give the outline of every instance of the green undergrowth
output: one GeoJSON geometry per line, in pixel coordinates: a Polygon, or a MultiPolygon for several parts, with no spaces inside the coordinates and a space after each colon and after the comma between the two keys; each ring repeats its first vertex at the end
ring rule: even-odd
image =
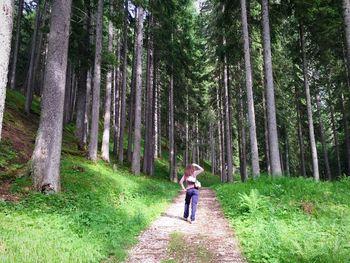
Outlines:
{"type": "Polygon", "coordinates": [[[27,177],[19,178],[12,186],[11,192],[24,194],[20,202],[0,202],[0,262],[99,262],[103,260],[116,261],[122,260],[126,254],[126,249],[136,242],[136,236],[154,220],[165,208],[169,202],[177,194],[178,186],[165,180],[155,179],[144,176],[132,176],[127,169],[119,168],[113,171],[113,166],[100,161],[95,165],[81,157],[67,155],[63,158],[61,171],[62,177],[62,193],[48,196],[38,193],[28,191],[32,181],[27,177]]]}
{"type": "Polygon", "coordinates": [[[316,183],[311,180],[302,178],[271,178],[263,176],[256,180],[251,180],[246,183],[240,183],[225,185],[218,185],[214,187],[224,210],[225,214],[230,220],[240,241],[242,249],[249,262],[322,262],[326,263],[333,262],[345,263],[350,261],[350,182],[349,177],[339,182],[324,182],[316,183]]]}

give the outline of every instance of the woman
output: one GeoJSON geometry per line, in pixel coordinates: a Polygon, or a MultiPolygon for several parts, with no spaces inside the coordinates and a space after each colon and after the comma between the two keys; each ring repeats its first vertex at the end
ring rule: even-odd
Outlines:
{"type": "Polygon", "coordinates": [[[185,173],[181,179],[180,182],[181,187],[183,191],[186,191],[185,203],[184,214],[184,218],[187,222],[187,219],[189,215],[189,206],[192,198],[191,220],[192,225],[195,221],[195,217],[198,200],[199,196],[199,192],[198,188],[195,187],[195,181],[197,176],[204,171],[204,169],[198,165],[194,163],[190,165],[188,165],[185,169],[185,173]],[[186,181],[186,189],[184,186],[184,181],[186,181]]]}

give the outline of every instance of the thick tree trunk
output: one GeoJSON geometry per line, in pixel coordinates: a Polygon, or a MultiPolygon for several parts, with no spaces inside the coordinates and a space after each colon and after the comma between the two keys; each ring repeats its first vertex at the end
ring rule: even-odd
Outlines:
{"type": "Polygon", "coordinates": [[[277,129],[276,112],[275,99],[273,78],[272,65],[271,47],[269,17],[269,11],[268,0],[262,0],[262,6],[263,40],[263,45],[264,65],[266,85],[266,95],[268,126],[270,158],[271,172],[273,176],[278,176],[282,174],[279,150],[277,129]]]}
{"type": "Polygon", "coordinates": [[[52,10],[50,26],[50,32],[48,42],[48,55],[46,64],[45,79],[42,100],[41,115],[39,127],[32,159],[32,171],[34,187],[37,191],[50,192],[57,192],[61,190],[60,177],[60,162],[61,152],[62,132],[63,110],[65,91],[65,83],[67,62],[71,7],[71,0],[57,0],[52,3],[52,10]]]}
{"type": "Polygon", "coordinates": [[[95,48],[96,48],[95,55],[94,64],[93,87],[92,107],[91,126],[89,146],[89,159],[96,163],[97,159],[98,139],[99,118],[100,98],[101,71],[101,64],[102,42],[103,16],[103,7],[104,1],[100,0],[98,2],[98,6],[96,22],[96,33],[95,48]]]}
{"type": "Polygon", "coordinates": [[[16,23],[16,33],[14,47],[13,53],[13,57],[11,69],[10,78],[10,87],[14,89],[15,87],[16,89],[16,74],[17,64],[18,54],[20,42],[20,37],[22,14],[23,14],[24,0],[19,0],[18,3],[18,9],[16,23]]]}
{"type": "Polygon", "coordinates": [[[266,94],[266,89],[263,95],[263,102],[264,120],[264,128],[265,146],[265,157],[267,173],[270,175],[271,175],[271,165],[270,158],[269,139],[269,135],[268,122],[266,104],[266,98],[265,100],[266,94]]]}
{"type": "Polygon", "coordinates": [[[174,112],[173,91],[173,71],[172,71],[170,76],[169,95],[169,167],[170,181],[175,182],[177,182],[176,165],[176,161],[174,137],[174,112]]]}
{"type": "Polygon", "coordinates": [[[122,78],[121,97],[120,104],[121,102],[120,111],[120,121],[119,144],[119,148],[118,159],[119,163],[123,164],[124,158],[124,133],[126,121],[126,109],[127,75],[127,65],[128,43],[128,2],[129,1],[125,0],[124,7],[124,17],[123,40],[123,63],[122,78]]]}
{"type": "Polygon", "coordinates": [[[159,135],[158,133],[159,129],[158,124],[159,126],[158,113],[160,111],[159,104],[159,94],[158,75],[159,75],[158,70],[158,59],[155,58],[154,67],[154,83],[153,81],[154,87],[154,132],[153,130],[154,136],[154,158],[156,159],[161,156],[159,156],[159,146],[160,148],[159,141],[159,135]]]}
{"type": "MultiPolygon", "coordinates": [[[[107,74],[107,78],[105,98],[105,103],[104,122],[103,139],[102,137],[101,155],[102,159],[108,162],[109,162],[109,154],[110,134],[111,112],[111,107],[112,85],[112,72],[113,68],[110,64],[108,70],[107,74]]],[[[113,50],[113,31],[114,31],[112,19],[114,14],[113,7],[113,0],[110,0],[109,5],[109,12],[110,18],[109,16],[108,37],[108,51],[111,53],[113,50]]]]}
{"type": "Polygon", "coordinates": [[[254,103],[252,76],[251,61],[249,41],[249,36],[247,19],[246,0],[241,0],[241,11],[243,34],[244,46],[245,68],[246,79],[247,101],[248,115],[249,123],[250,145],[251,152],[252,170],[252,174],[254,178],[259,176],[260,172],[259,161],[258,148],[256,131],[255,116],[254,103]]]}
{"type": "Polygon", "coordinates": [[[300,38],[302,54],[303,64],[304,87],[305,88],[306,100],[307,111],[308,119],[309,131],[311,150],[312,159],[313,167],[313,176],[315,181],[319,181],[319,172],[318,159],[314,131],[313,120],[312,111],[311,98],[308,78],[308,74],[307,70],[308,70],[305,47],[304,35],[303,30],[303,26],[301,23],[300,28],[300,38]]]}
{"type": "Polygon", "coordinates": [[[11,49],[11,41],[13,22],[14,4],[14,0],[4,0],[0,5],[0,44],[1,48],[0,55],[0,62],[1,60],[0,67],[0,139],[1,141],[1,136],[3,116],[4,112],[6,92],[7,79],[8,71],[8,67],[11,49]]]}
{"type": "MultiPolygon", "coordinates": [[[[33,97],[34,87],[34,73],[35,55],[37,47],[38,29],[39,31],[40,24],[41,10],[40,5],[41,1],[39,0],[38,2],[35,21],[34,30],[32,37],[31,46],[30,62],[29,67],[27,81],[26,94],[25,109],[24,109],[26,114],[29,114],[31,109],[33,97]]],[[[46,5],[46,0],[44,4],[46,5]]]]}
{"type": "Polygon", "coordinates": [[[318,92],[316,95],[316,102],[317,110],[319,114],[319,122],[320,134],[321,142],[323,150],[324,157],[325,173],[326,177],[328,180],[332,180],[332,178],[330,166],[329,161],[327,148],[325,134],[323,120],[322,122],[321,105],[320,96],[318,92]]]}
{"type": "Polygon", "coordinates": [[[83,140],[84,148],[86,147],[90,133],[90,129],[91,111],[91,106],[92,78],[92,70],[91,68],[87,71],[86,90],[86,103],[84,119],[84,135],[83,140]]]}
{"type": "Polygon", "coordinates": [[[144,9],[141,7],[137,7],[138,10],[137,15],[137,35],[136,39],[137,43],[136,64],[136,68],[135,91],[135,113],[133,145],[134,146],[132,158],[132,167],[131,167],[133,174],[137,175],[140,173],[141,145],[141,111],[142,85],[142,62],[143,40],[143,31],[144,9]]]}
{"type": "Polygon", "coordinates": [[[209,133],[210,151],[210,155],[211,169],[212,167],[211,171],[213,175],[216,173],[216,160],[215,155],[216,157],[215,148],[214,130],[214,125],[212,121],[210,121],[209,126],[209,133]]]}

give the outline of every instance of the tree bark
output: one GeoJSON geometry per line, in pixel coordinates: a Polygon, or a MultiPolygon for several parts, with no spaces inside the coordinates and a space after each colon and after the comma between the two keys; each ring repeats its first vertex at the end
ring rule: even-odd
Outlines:
{"type": "MultiPolygon", "coordinates": [[[[108,67],[106,87],[105,102],[104,122],[103,139],[102,137],[101,155],[102,159],[108,162],[109,162],[109,154],[110,134],[111,112],[111,107],[112,85],[112,72],[113,68],[111,64],[108,67]]],[[[113,31],[114,31],[112,19],[114,14],[113,5],[113,0],[109,0],[109,14],[108,39],[108,50],[111,54],[113,50],[113,31]]]]}
{"type": "Polygon", "coordinates": [[[123,38],[123,69],[122,78],[121,97],[120,104],[121,102],[120,115],[120,122],[119,143],[119,147],[118,160],[120,164],[123,164],[124,156],[124,132],[126,120],[126,99],[127,77],[127,65],[128,43],[128,2],[129,1],[125,0],[124,7],[124,15],[123,38]]]}
{"type": "MultiPolygon", "coordinates": [[[[31,107],[32,105],[34,85],[34,74],[35,54],[37,46],[38,31],[40,26],[41,9],[40,6],[41,1],[39,0],[38,2],[35,21],[34,30],[32,37],[30,61],[27,80],[26,94],[25,109],[24,109],[26,114],[30,114],[31,107]]],[[[46,1],[44,3],[46,6],[46,1]]]]}
{"type": "Polygon", "coordinates": [[[346,152],[346,157],[347,171],[347,175],[350,176],[350,136],[348,120],[348,115],[346,110],[345,109],[344,104],[345,104],[344,100],[344,96],[342,93],[340,99],[341,99],[340,104],[343,117],[344,129],[345,136],[346,152]]]}
{"type": "Polygon", "coordinates": [[[313,176],[315,181],[319,181],[319,174],[318,159],[314,132],[313,121],[312,111],[311,100],[310,91],[308,78],[306,53],[305,49],[305,45],[303,29],[303,25],[301,23],[300,26],[300,38],[302,54],[303,65],[304,85],[306,97],[307,111],[308,119],[309,131],[311,150],[312,159],[313,167],[313,176]]]}
{"type": "Polygon", "coordinates": [[[170,181],[175,182],[177,182],[176,165],[176,161],[174,137],[174,112],[173,91],[173,69],[171,69],[169,91],[169,166],[170,172],[169,170],[170,176],[170,181]]]}
{"type": "Polygon", "coordinates": [[[113,150],[116,157],[117,159],[118,157],[118,149],[119,151],[118,145],[119,139],[120,133],[119,135],[120,129],[119,131],[120,123],[120,71],[121,51],[121,41],[120,36],[117,43],[117,66],[115,71],[115,75],[114,96],[114,143],[113,150]]]}
{"type": "Polygon", "coordinates": [[[238,112],[237,116],[238,118],[237,122],[239,131],[238,130],[239,138],[239,149],[240,169],[240,173],[241,181],[243,182],[247,181],[248,177],[247,170],[247,164],[246,143],[246,139],[245,116],[244,110],[242,89],[241,88],[239,84],[239,90],[238,94],[239,98],[238,99],[238,112]]]}
{"type": "Polygon", "coordinates": [[[301,116],[300,107],[299,95],[296,91],[296,95],[297,101],[296,100],[297,109],[298,133],[298,137],[300,152],[300,171],[302,176],[306,177],[306,173],[305,156],[304,143],[304,139],[302,123],[301,124],[302,120],[301,116]]]}
{"type": "Polygon", "coordinates": [[[13,22],[14,4],[14,0],[4,0],[0,5],[0,44],[1,48],[0,55],[0,62],[1,60],[0,67],[0,139],[1,141],[1,136],[3,117],[5,104],[6,90],[8,70],[8,66],[10,57],[11,47],[11,42],[13,22]]]}
{"type": "Polygon", "coordinates": [[[263,40],[263,49],[264,65],[266,85],[266,96],[268,125],[269,143],[270,156],[271,172],[273,176],[278,176],[282,174],[280,159],[278,139],[277,129],[276,112],[275,99],[273,77],[272,66],[271,45],[270,34],[269,15],[269,11],[268,0],[262,0],[262,6],[263,40]]]}
{"type": "Polygon", "coordinates": [[[80,65],[80,67],[78,75],[78,82],[77,97],[76,118],[76,135],[78,143],[78,149],[83,150],[85,146],[84,141],[84,134],[85,132],[84,125],[86,106],[86,100],[87,100],[86,96],[87,90],[86,92],[87,86],[87,70],[85,66],[80,65]]]}
{"type": "Polygon", "coordinates": [[[136,39],[137,43],[136,69],[135,90],[135,114],[134,131],[133,146],[134,146],[132,158],[132,170],[133,174],[138,175],[140,172],[141,147],[141,111],[142,85],[142,62],[143,40],[143,22],[144,10],[142,7],[138,7],[137,20],[137,35],[136,39]]]}
{"type": "Polygon", "coordinates": [[[17,64],[18,54],[20,43],[20,37],[22,14],[23,14],[24,0],[19,0],[18,3],[18,10],[16,24],[16,33],[14,47],[12,64],[10,76],[10,87],[14,89],[15,87],[16,89],[16,76],[17,64]]]}
{"type": "Polygon", "coordinates": [[[336,124],[334,113],[334,109],[332,104],[330,101],[330,107],[331,119],[333,136],[335,151],[336,155],[337,167],[337,177],[340,178],[341,176],[342,171],[340,155],[339,147],[339,143],[338,138],[336,124]]]}
{"type": "Polygon", "coordinates": [[[158,59],[155,58],[154,67],[154,83],[153,81],[154,87],[154,134],[154,157],[155,159],[159,157],[159,146],[160,148],[159,141],[159,133],[158,135],[159,127],[158,129],[159,122],[158,118],[159,106],[159,94],[158,75],[158,59]]]}
{"type": "Polygon", "coordinates": [[[103,7],[104,1],[100,0],[98,2],[98,6],[96,22],[96,33],[95,48],[96,48],[95,55],[94,64],[93,87],[92,107],[91,126],[89,146],[89,159],[96,163],[97,159],[98,139],[99,118],[100,98],[101,71],[101,64],[102,42],[103,16],[103,7]]]}
{"type": "Polygon", "coordinates": [[[260,172],[259,159],[257,139],[256,130],[255,117],[254,102],[252,76],[251,61],[249,39],[249,35],[247,19],[246,0],[241,0],[241,11],[243,34],[244,46],[245,68],[246,80],[247,100],[248,116],[249,124],[250,144],[251,154],[252,168],[252,172],[253,178],[259,176],[260,172]]]}
{"type": "Polygon", "coordinates": [[[52,3],[52,10],[50,26],[50,32],[48,42],[48,54],[45,73],[45,80],[42,98],[41,117],[34,150],[32,158],[32,170],[34,187],[37,191],[50,192],[59,192],[61,188],[60,177],[60,163],[61,151],[63,116],[63,110],[65,91],[65,83],[67,62],[71,8],[71,0],[57,0],[52,3]]]}
{"type": "Polygon", "coordinates": [[[323,150],[324,158],[325,171],[326,177],[328,180],[332,180],[331,170],[330,167],[327,149],[326,141],[325,136],[324,125],[322,119],[321,108],[321,104],[319,92],[316,95],[316,102],[317,110],[319,114],[319,122],[320,134],[321,142],[323,150]]]}
{"type": "Polygon", "coordinates": [[[149,18],[149,31],[148,36],[147,59],[146,84],[145,118],[145,135],[144,148],[143,171],[145,173],[151,175],[152,167],[152,160],[154,157],[154,148],[151,146],[154,146],[153,137],[154,124],[153,119],[154,121],[153,102],[154,98],[153,97],[154,92],[153,91],[154,86],[153,83],[154,75],[153,77],[154,71],[154,61],[153,52],[154,54],[153,45],[153,15],[151,14],[149,18]]]}
{"type": "Polygon", "coordinates": [[[347,69],[348,80],[350,81],[350,1],[348,0],[343,0],[343,10],[345,35],[346,41],[347,55],[346,57],[348,71],[347,69]]]}

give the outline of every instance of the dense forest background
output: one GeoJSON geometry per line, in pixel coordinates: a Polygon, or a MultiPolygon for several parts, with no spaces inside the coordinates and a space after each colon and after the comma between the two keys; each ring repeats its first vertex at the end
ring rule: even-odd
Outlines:
{"type": "Polygon", "coordinates": [[[9,71],[3,63],[2,75],[8,74],[8,82],[2,84],[2,105],[4,98],[4,88],[19,90],[26,96],[23,112],[31,116],[33,98],[42,98],[41,120],[31,164],[35,186],[39,190],[46,184],[59,191],[59,174],[62,128],[70,123],[76,123],[77,148],[86,150],[89,159],[96,162],[99,151],[103,160],[110,161],[110,153],[119,164],[130,163],[133,173],[154,174],[154,159],[160,156],[162,147],[161,138],[166,138],[169,150],[170,180],[177,181],[176,168],[179,160],[185,165],[191,162],[210,161],[213,174],[219,174],[222,182],[232,181],[234,173],[238,171],[243,182],[251,175],[255,177],[262,173],[291,175],[312,177],[316,180],[333,180],[350,174],[349,99],[348,41],[349,5],[348,1],[264,1],[203,1],[196,3],[189,1],[92,1],[56,2],[19,0],[15,6],[8,0],[8,16],[13,15],[13,29],[7,32],[12,46],[4,51],[9,58],[9,71]],[[111,154],[109,145],[114,145],[111,154]]]}

